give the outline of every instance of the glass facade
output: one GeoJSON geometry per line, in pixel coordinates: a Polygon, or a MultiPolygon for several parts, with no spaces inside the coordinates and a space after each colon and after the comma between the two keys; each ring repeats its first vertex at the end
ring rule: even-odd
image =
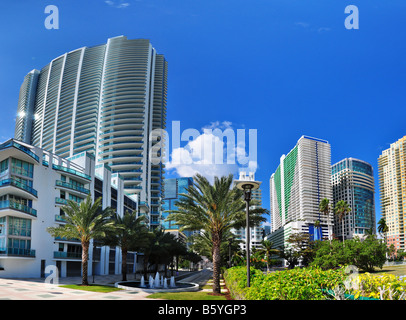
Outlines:
{"type": "Polygon", "coordinates": [[[344,219],[344,230],[340,221],[335,216],[334,234],[339,237],[351,238],[355,235],[365,235],[367,231],[372,229],[375,233],[375,213],[373,169],[371,165],[363,161],[351,158],[347,158],[337,163],[332,166],[332,181],[334,202],[333,207],[339,200],[344,200],[349,204],[351,211],[344,219]]]}
{"type": "Polygon", "coordinates": [[[181,194],[187,193],[187,188],[193,184],[193,178],[175,178],[171,179],[164,179],[165,191],[165,198],[163,202],[162,209],[162,216],[163,222],[162,224],[165,230],[174,230],[180,228],[172,223],[174,222],[166,221],[165,220],[170,213],[164,211],[173,210],[177,210],[176,203],[181,197],[181,194]]]}

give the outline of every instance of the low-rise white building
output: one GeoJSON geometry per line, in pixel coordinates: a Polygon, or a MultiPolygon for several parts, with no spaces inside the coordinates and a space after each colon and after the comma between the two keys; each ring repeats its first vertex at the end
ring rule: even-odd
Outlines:
{"type": "MultiPolygon", "coordinates": [[[[32,277],[36,278],[45,277],[47,266],[56,266],[60,277],[73,276],[81,276],[81,245],[78,240],[70,239],[53,238],[47,231],[48,227],[64,224],[64,214],[61,208],[69,199],[80,202],[91,193],[93,200],[102,196],[102,208],[113,207],[119,214],[123,214],[126,210],[138,210],[137,196],[125,194],[123,180],[118,174],[113,175],[108,165],[100,165],[96,167],[94,156],[84,151],[67,159],[62,158],[44,150],[13,139],[0,145],[0,277],[5,278],[17,277],[22,278],[32,277]]],[[[95,274],[99,275],[116,274],[121,273],[121,250],[117,247],[100,246],[92,242],[89,251],[89,275],[95,274]]],[[[127,262],[130,273],[136,269],[137,258],[136,253],[129,253],[127,262]]]]}

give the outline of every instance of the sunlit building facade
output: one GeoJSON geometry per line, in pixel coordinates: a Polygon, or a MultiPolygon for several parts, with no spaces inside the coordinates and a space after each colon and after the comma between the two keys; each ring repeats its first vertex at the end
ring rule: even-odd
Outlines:
{"type": "Polygon", "coordinates": [[[106,44],[90,47],[84,47],[62,54],[40,70],[32,70],[24,79],[20,92],[14,138],[44,149],[63,157],[69,157],[85,151],[94,155],[97,164],[107,164],[113,172],[121,175],[124,181],[125,192],[138,195],[139,201],[148,204],[151,226],[157,226],[159,222],[160,204],[163,193],[163,164],[150,162],[151,151],[154,141],[150,138],[154,129],[165,129],[166,123],[167,64],[164,56],[157,53],[148,40],[144,39],[129,40],[124,36],[109,38],[106,44]]]}
{"type": "Polygon", "coordinates": [[[382,152],[378,159],[379,181],[380,194],[382,218],[384,218],[389,229],[386,236],[388,246],[393,244],[396,249],[401,249],[405,250],[406,206],[406,135],[391,145],[390,147],[382,152]]]}
{"type": "Polygon", "coordinates": [[[332,201],[331,172],[331,148],[328,141],[303,135],[298,141],[295,147],[286,155],[282,155],[279,165],[276,170],[271,176],[270,182],[271,233],[266,238],[273,241],[275,246],[288,246],[287,240],[291,234],[299,232],[310,234],[311,239],[328,238],[332,232],[332,215],[324,215],[319,212],[319,204],[324,197],[332,201]],[[321,230],[316,233],[315,226],[316,221],[320,222],[321,230]]]}

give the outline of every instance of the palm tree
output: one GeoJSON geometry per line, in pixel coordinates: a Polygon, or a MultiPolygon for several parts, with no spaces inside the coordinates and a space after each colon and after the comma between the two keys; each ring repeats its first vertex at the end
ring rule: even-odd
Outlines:
{"type": "Polygon", "coordinates": [[[267,266],[267,272],[269,272],[269,267],[270,261],[272,256],[280,253],[280,250],[274,248],[273,243],[272,241],[266,240],[262,240],[261,242],[262,248],[259,248],[258,250],[261,254],[265,255],[266,262],[267,266]]]}
{"type": "Polygon", "coordinates": [[[328,237],[331,244],[330,231],[329,225],[330,223],[330,218],[329,216],[330,212],[329,199],[327,198],[323,198],[325,199],[322,199],[319,205],[319,211],[323,213],[323,214],[327,216],[327,223],[328,233],[328,237]]]}
{"type": "Polygon", "coordinates": [[[335,212],[338,216],[339,220],[341,220],[342,224],[342,230],[343,244],[344,242],[344,218],[350,211],[351,213],[351,209],[348,204],[345,200],[341,200],[337,202],[335,208],[335,212]]]}
{"type": "MultiPolygon", "coordinates": [[[[244,192],[236,188],[232,188],[233,176],[232,174],[226,177],[215,177],[213,185],[202,175],[198,174],[194,178],[194,184],[187,189],[188,193],[182,194],[182,197],[175,204],[179,210],[170,210],[167,220],[171,221],[175,221],[175,224],[180,226],[182,230],[204,230],[211,241],[211,250],[213,266],[213,293],[220,293],[220,269],[221,259],[220,250],[222,242],[226,241],[225,234],[232,228],[236,226],[236,222],[244,221],[245,217],[245,203],[242,197],[244,192]]],[[[251,214],[257,218],[260,210],[252,211],[251,214]]]]}
{"type": "Polygon", "coordinates": [[[101,208],[101,198],[99,198],[93,203],[90,193],[80,204],[69,199],[67,204],[61,208],[65,213],[65,218],[66,224],[56,227],[50,227],[46,230],[54,237],[60,237],[70,239],[77,239],[81,241],[82,249],[82,285],[88,285],[88,253],[90,241],[92,239],[100,239],[106,236],[106,233],[110,231],[114,228],[114,223],[110,218],[113,210],[109,207],[103,210],[101,208]]]}
{"type": "Polygon", "coordinates": [[[127,255],[128,251],[136,251],[143,247],[148,235],[148,228],[145,223],[147,218],[143,216],[138,217],[135,211],[130,212],[126,210],[126,213],[122,216],[114,212],[111,218],[116,228],[110,232],[108,232],[106,237],[102,241],[103,244],[113,246],[120,246],[122,253],[122,281],[127,281],[127,255]]]}
{"type": "Polygon", "coordinates": [[[378,222],[378,231],[384,239],[384,240],[386,244],[386,235],[389,229],[384,218],[381,218],[378,222]]]}

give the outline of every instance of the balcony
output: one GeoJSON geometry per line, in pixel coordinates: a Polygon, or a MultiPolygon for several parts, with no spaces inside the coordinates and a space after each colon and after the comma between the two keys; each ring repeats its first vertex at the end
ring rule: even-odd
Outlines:
{"type": "MultiPolygon", "coordinates": [[[[24,217],[22,218],[27,218],[26,214],[31,215],[29,216],[37,217],[37,210],[34,209],[30,207],[16,202],[17,201],[9,200],[2,200],[4,201],[0,201],[0,211],[4,209],[9,210],[15,210],[23,214],[17,214],[12,216],[24,217]]],[[[4,216],[2,215],[4,214],[0,213],[0,216],[4,216]]],[[[6,215],[10,215],[7,212],[6,215]]]]}
{"type": "Polygon", "coordinates": [[[78,252],[66,252],[54,251],[53,257],[55,258],[53,259],[76,260],[81,260],[82,258],[82,253],[78,252]]]}
{"type": "Polygon", "coordinates": [[[32,163],[34,159],[35,163],[39,163],[39,157],[28,148],[18,143],[13,140],[10,140],[0,145],[0,150],[10,149],[13,150],[10,155],[16,158],[23,160],[25,160],[32,163]]]}
{"type": "Polygon", "coordinates": [[[0,188],[3,192],[3,187],[6,193],[12,193],[12,190],[9,190],[9,187],[15,187],[22,191],[21,193],[19,192],[16,194],[25,197],[29,195],[30,200],[33,197],[37,198],[38,194],[36,190],[29,186],[13,178],[9,178],[0,181],[0,188]]]}
{"type": "Polygon", "coordinates": [[[90,190],[83,187],[72,184],[64,181],[58,180],[56,182],[56,186],[66,188],[71,190],[76,191],[80,193],[89,194],[90,192],[90,190]]]}
{"type": "Polygon", "coordinates": [[[88,175],[73,169],[65,167],[59,165],[53,164],[52,167],[53,169],[67,173],[79,178],[84,179],[88,181],[91,181],[91,176],[88,175]]]}
{"type": "Polygon", "coordinates": [[[0,248],[0,256],[22,257],[33,258],[35,258],[35,250],[30,249],[10,248],[0,248]]]}
{"type": "Polygon", "coordinates": [[[58,204],[63,205],[67,205],[68,203],[69,202],[65,199],[61,199],[63,198],[56,197],[55,199],[55,203],[58,204]]]}
{"type": "Polygon", "coordinates": [[[66,221],[66,217],[61,215],[55,215],[55,221],[57,222],[61,222],[65,223],[66,221]]]}

